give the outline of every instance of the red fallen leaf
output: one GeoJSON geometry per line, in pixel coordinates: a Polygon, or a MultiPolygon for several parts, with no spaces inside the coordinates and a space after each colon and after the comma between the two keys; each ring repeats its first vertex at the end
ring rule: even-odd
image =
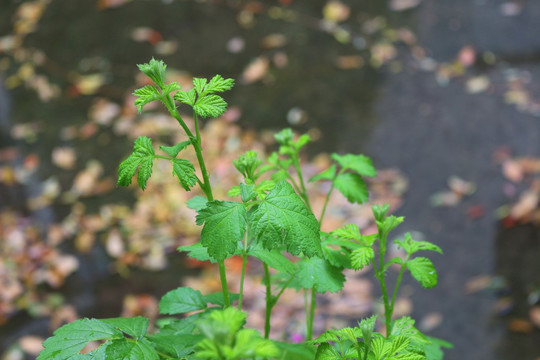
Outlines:
{"type": "Polygon", "coordinates": [[[485,209],[483,205],[474,205],[476,206],[471,206],[467,211],[467,215],[472,219],[476,219],[482,217],[485,213],[485,209]]]}
{"type": "Polygon", "coordinates": [[[25,157],[23,164],[24,168],[29,171],[33,171],[34,170],[39,166],[40,160],[38,155],[36,154],[29,154],[29,155],[25,157]]]}

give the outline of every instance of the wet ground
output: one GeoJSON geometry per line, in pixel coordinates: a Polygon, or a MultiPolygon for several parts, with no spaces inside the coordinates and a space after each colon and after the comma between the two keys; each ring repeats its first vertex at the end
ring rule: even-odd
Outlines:
{"type": "MultiPolygon", "coordinates": [[[[378,168],[396,167],[408,176],[410,185],[399,213],[407,218],[402,231],[417,230],[442,247],[445,254],[434,261],[440,275],[439,285],[432,291],[416,289],[413,294],[413,317],[421,320],[434,313],[442,313],[443,321],[431,333],[455,344],[445,360],[475,359],[526,360],[540,357],[540,333],[516,334],[507,330],[506,318],[494,316],[494,307],[498,299],[493,292],[465,293],[465,284],[473,277],[484,275],[503,275],[511,279],[516,300],[515,315],[526,317],[525,293],[538,274],[534,255],[524,261],[520,253],[538,250],[539,234],[533,226],[501,231],[493,214],[495,209],[509,201],[502,190],[506,182],[492,154],[505,145],[517,156],[540,156],[540,119],[505,103],[503,93],[498,91],[508,69],[526,71],[533,80],[532,89],[538,96],[540,86],[533,83],[540,78],[539,54],[540,4],[531,1],[515,2],[522,10],[510,17],[501,11],[508,2],[459,0],[447,1],[425,0],[416,8],[403,13],[387,12],[374,2],[358,13],[382,14],[398,25],[409,24],[416,33],[419,43],[436,62],[451,62],[465,45],[472,45],[478,52],[491,51],[498,60],[488,65],[478,62],[472,72],[490,77],[494,90],[475,94],[468,93],[461,78],[442,86],[434,72],[421,70],[407,47],[397,48],[404,69],[396,74],[387,68],[377,71],[367,67],[355,70],[335,69],[335,55],[366,54],[363,50],[341,44],[326,33],[314,29],[309,20],[291,23],[260,16],[252,30],[238,26],[236,8],[181,2],[170,5],[161,5],[150,11],[148,2],[140,2],[103,12],[96,11],[94,1],[53,2],[42,20],[49,25],[27,39],[34,46],[46,43],[47,56],[56,62],[51,68],[67,68],[80,62],[81,57],[105,57],[110,60],[109,71],[114,80],[107,89],[112,96],[129,83],[133,64],[146,61],[153,54],[150,45],[125,41],[134,26],[150,26],[181,43],[180,51],[166,58],[167,62],[198,75],[222,74],[236,77],[255,56],[273,57],[276,51],[262,49],[259,42],[262,36],[277,32],[287,36],[288,67],[271,70],[271,82],[237,86],[229,101],[243,109],[242,121],[245,128],[278,129],[288,125],[287,113],[297,106],[307,115],[307,121],[296,127],[299,131],[314,127],[321,129],[323,137],[314,150],[363,152],[372,157],[378,168]],[[431,195],[446,188],[448,178],[453,175],[475,182],[479,190],[455,207],[434,208],[429,205],[431,195]],[[234,35],[245,40],[245,50],[237,54],[227,53],[225,45],[234,35]],[[482,205],[484,216],[470,219],[469,208],[482,205]],[[61,14],[64,21],[54,21],[61,14]]],[[[108,294],[123,283],[120,278],[104,285],[89,276],[105,276],[107,269],[98,267],[103,255],[97,250],[83,263],[79,277],[70,286],[78,285],[82,292],[70,299],[80,307],[87,309],[87,315],[111,316],[121,306],[108,294]],[[87,303],[91,293],[111,310],[111,314],[94,314],[102,306],[87,303]]],[[[61,124],[84,120],[89,99],[80,98],[44,107],[45,115],[61,124]]],[[[28,106],[21,90],[13,92],[12,121],[21,122],[34,116],[39,103],[28,106]]],[[[55,146],[57,129],[50,127],[33,149],[46,152],[55,146]]],[[[317,18],[325,1],[314,1],[308,5],[292,4],[298,12],[317,18]]],[[[164,293],[176,279],[164,280],[157,289],[141,281],[135,290],[164,293]]],[[[91,157],[100,154],[89,141],[81,150],[91,157]]],[[[20,315],[17,322],[26,323],[34,331],[43,326],[20,315]]],[[[2,334],[8,342],[27,329],[2,334]]],[[[117,144],[100,150],[113,153],[126,144],[117,144]]],[[[110,158],[111,168],[119,160],[110,158]]],[[[63,81],[63,72],[58,71],[59,81],[63,81]]]]}

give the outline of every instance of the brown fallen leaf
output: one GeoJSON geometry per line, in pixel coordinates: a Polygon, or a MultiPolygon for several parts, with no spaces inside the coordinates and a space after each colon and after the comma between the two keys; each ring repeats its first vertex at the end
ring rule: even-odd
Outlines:
{"type": "Polygon", "coordinates": [[[510,331],[518,333],[527,334],[532,332],[533,330],[533,326],[531,322],[529,320],[525,319],[513,319],[508,323],[508,327],[510,331]]]}
{"type": "Polygon", "coordinates": [[[53,164],[59,167],[59,168],[68,170],[74,168],[76,159],[76,155],[75,151],[72,147],[68,147],[64,146],[65,147],[58,147],[52,150],[52,160],[53,164]]]}
{"type": "Polygon", "coordinates": [[[245,84],[250,84],[260,80],[267,74],[269,67],[269,61],[265,56],[260,56],[252,61],[244,70],[241,77],[241,82],[245,84]]]}

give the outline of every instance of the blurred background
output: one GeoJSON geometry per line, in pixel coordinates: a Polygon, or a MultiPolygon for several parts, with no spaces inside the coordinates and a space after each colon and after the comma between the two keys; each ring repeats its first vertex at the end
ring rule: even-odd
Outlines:
{"type": "MultiPolygon", "coordinates": [[[[540,2],[528,0],[264,0],[76,0],[0,1],[0,9],[0,357],[11,360],[36,358],[43,340],[62,324],[81,317],[156,316],[158,300],[165,292],[183,284],[207,292],[220,287],[215,269],[183,257],[174,249],[196,241],[200,230],[193,223],[194,213],[183,204],[194,195],[182,191],[166,168],[157,167],[146,191],[115,188],[117,166],[130,152],[133,140],[143,134],[170,145],[178,126],[157,106],[137,115],[131,92],[146,83],[135,66],[155,57],[166,61],[168,79],[189,87],[192,77],[210,77],[217,73],[236,79],[236,86],[225,96],[231,108],[222,118],[205,123],[205,150],[220,198],[239,180],[229,163],[248,148],[263,152],[275,149],[272,133],[288,126],[315,139],[305,155],[305,171],[314,173],[327,165],[330,152],[364,153],[372,158],[380,174],[369,184],[373,202],[390,202],[393,213],[407,217],[399,230],[438,244],[445,253],[433,260],[439,272],[439,285],[427,291],[407,279],[396,306],[397,314],[414,316],[420,329],[455,344],[444,359],[540,360],[540,244],[538,200],[540,189],[540,2]]],[[[380,310],[379,289],[371,283],[370,272],[351,275],[343,293],[318,296],[317,330],[348,325],[380,310]]],[[[290,338],[303,330],[303,298],[292,291],[275,311],[274,336],[290,338]]],[[[368,205],[351,208],[336,193],[324,227],[333,229],[344,223],[357,223],[366,234],[374,229],[368,205]]],[[[247,303],[253,309],[248,322],[257,328],[264,320],[259,307],[262,296],[255,263],[247,303]]],[[[322,196],[316,187],[309,189],[315,198],[322,196]]],[[[228,265],[239,272],[237,262],[232,258],[228,265]]]]}

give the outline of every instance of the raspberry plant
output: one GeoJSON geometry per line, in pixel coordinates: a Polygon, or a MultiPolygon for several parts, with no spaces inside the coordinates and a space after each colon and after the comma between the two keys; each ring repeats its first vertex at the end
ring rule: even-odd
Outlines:
{"type": "Polygon", "coordinates": [[[214,199],[208,171],[204,161],[199,124],[199,118],[218,117],[226,111],[227,103],[219,94],[232,88],[235,81],[217,75],[211,79],[193,78],[193,89],[184,92],[177,82],[165,83],[166,64],[153,59],[149,63],[138,66],[154,83],[135,90],[137,110],[154,101],[160,101],[178,122],[188,139],[172,146],[161,146],[157,155],[151,139],[143,136],[136,139],[131,155],[119,165],[118,186],[129,186],[136,174],[138,186],[144,190],[151,175],[154,161],[170,161],[173,174],[187,192],[197,185],[205,196],[194,196],[186,205],[197,212],[196,223],[202,227],[200,243],[179,248],[193,258],[218,264],[222,292],[205,295],[190,287],[180,287],[165,294],[159,304],[160,314],[169,315],[151,326],[145,317],[77,320],[60,328],[46,341],[38,359],[78,360],[87,359],[217,359],[226,360],[249,359],[321,359],[400,360],[438,360],[443,358],[441,347],[450,347],[449,343],[426,336],[414,327],[414,321],[407,316],[393,321],[392,316],[399,287],[404,273],[408,271],[426,289],[437,284],[437,274],[431,261],[425,257],[412,256],[419,251],[432,251],[442,253],[440,247],[425,241],[415,241],[409,234],[395,243],[406,251],[406,257],[386,259],[388,234],[404,220],[388,214],[389,205],[374,205],[372,209],[378,230],[376,234],[362,235],[357,225],[350,224],[329,233],[320,232],[320,228],[332,193],[336,188],[352,203],[365,203],[369,197],[364,177],[373,177],[377,173],[368,156],[332,154],[333,165],[308,181],[327,181],[331,183],[321,214],[313,214],[300,162],[299,152],[311,141],[308,135],[297,136],[288,128],[274,135],[280,147],[263,162],[255,152],[249,151],[232,163],[243,177],[243,182],[231,189],[228,195],[238,201],[225,201],[214,199]],[[344,269],[359,270],[368,265],[372,266],[381,288],[385,312],[381,319],[385,330],[382,334],[375,331],[376,316],[361,320],[355,328],[331,329],[312,340],[316,293],[336,292],[344,288],[344,269]],[[306,311],[306,343],[292,344],[269,339],[272,310],[287,287],[302,290],[309,301],[306,311]],[[246,265],[251,257],[263,262],[266,306],[264,334],[244,327],[247,314],[243,311],[243,294],[246,265]],[[228,290],[225,258],[240,255],[243,260],[239,295],[228,290]],[[177,109],[177,102],[193,108],[194,132],[188,127],[177,109]],[[399,265],[400,271],[392,292],[388,291],[386,273],[391,265],[399,265]],[[193,163],[178,156],[188,147],[194,147],[200,177],[193,163]],[[97,349],[85,354],[79,353],[90,341],[102,341],[97,349]],[[270,268],[277,270],[279,276],[270,277],[270,268]]]}

